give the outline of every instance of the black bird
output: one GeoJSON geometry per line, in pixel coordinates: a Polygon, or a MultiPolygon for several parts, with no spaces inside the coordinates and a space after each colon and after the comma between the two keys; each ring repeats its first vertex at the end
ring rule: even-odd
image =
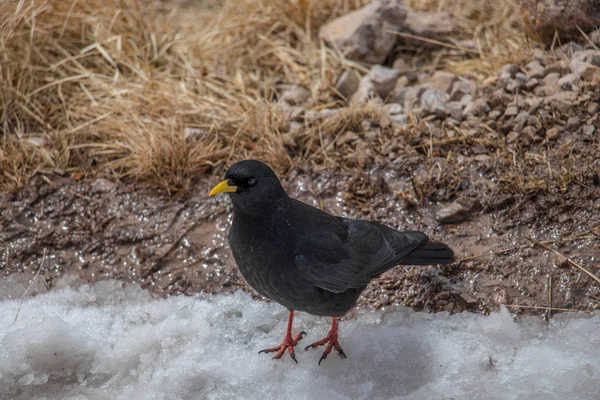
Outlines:
{"type": "Polygon", "coordinates": [[[371,279],[398,265],[430,265],[452,263],[453,251],[446,244],[430,242],[424,233],[413,231],[401,232],[376,222],[336,217],[288,196],[272,169],[260,161],[246,160],[232,165],[226,173],[225,180],[212,189],[209,195],[226,192],[232,201],[234,218],[229,234],[229,241],[235,261],[245,280],[258,292],[286,307],[289,311],[287,333],[281,345],[259,351],[264,353],[276,352],[274,358],[279,359],[287,350],[296,363],[294,347],[305,332],[292,336],[292,324],[295,309],[315,315],[332,317],[332,325],[328,335],[323,339],[310,345],[305,349],[326,345],[318,364],[335,348],[342,359],[346,357],[338,341],[337,317],[341,317],[355,305],[359,296],[371,279]]]}

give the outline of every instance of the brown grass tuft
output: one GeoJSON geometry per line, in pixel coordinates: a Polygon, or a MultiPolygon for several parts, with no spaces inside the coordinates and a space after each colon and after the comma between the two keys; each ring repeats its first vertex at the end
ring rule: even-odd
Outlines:
{"type": "MultiPolygon", "coordinates": [[[[290,167],[295,158],[321,164],[331,161],[324,138],[344,131],[356,116],[370,115],[370,109],[344,111],[338,119],[320,121],[300,129],[291,130],[288,112],[277,104],[275,87],[282,82],[303,85],[311,90],[310,104],[316,110],[333,101],[332,87],[343,70],[349,67],[362,68],[325,47],[317,38],[318,28],[329,20],[365,4],[365,0],[230,0],[209,6],[191,2],[178,10],[170,1],[156,7],[142,0],[11,0],[0,3],[0,132],[3,138],[0,156],[0,188],[11,189],[24,184],[35,173],[56,174],[82,173],[139,180],[169,191],[187,189],[193,177],[242,158],[260,157],[280,169],[290,167]]],[[[466,15],[462,24],[464,33],[475,25],[465,22],[471,18],[479,24],[497,23],[466,15]]],[[[466,2],[438,3],[437,7],[456,5],[454,14],[458,15],[466,2]]]]}
{"type": "MultiPolygon", "coordinates": [[[[459,32],[456,38],[451,38],[450,43],[459,40],[470,40],[474,43],[476,56],[472,58],[460,58],[456,60],[447,59],[445,69],[460,75],[475,73],[485,76],[495,72],[498,68],[507,63],[522,63],[530,58],[532,51],[531,45],[523,32],[520,14],[520,5],[518,0],[504,0],[492,2],[485,0],[406,0],[406,4],[416,10],[434,12],[447,12],[452,15],[457,22],[459,28],[459,32]]],[[[462,48],[460,42],[457,47],[462,48]]]]}

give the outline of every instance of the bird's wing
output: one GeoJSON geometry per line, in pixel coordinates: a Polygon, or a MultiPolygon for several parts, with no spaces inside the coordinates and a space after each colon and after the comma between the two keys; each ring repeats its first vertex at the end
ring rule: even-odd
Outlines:
{"type": "Polygon", "coordinates": [[[413,250],[423,243],[428,241],[427,235],[419,232],[400,232],[377,223],[360,220],[343,220],[337,230],[325,229],[300,237],[296,244],[294,251],[296,265],[299,271],[316,285],[331,292],[339,293],[351,288],[361,288],[366,286],[371,279],[396,265],[413,250]]]}

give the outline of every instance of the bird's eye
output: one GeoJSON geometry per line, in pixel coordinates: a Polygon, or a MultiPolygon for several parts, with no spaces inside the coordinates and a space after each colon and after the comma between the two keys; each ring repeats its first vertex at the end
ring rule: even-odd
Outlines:
{"type": "Polygon", "coordinates": [[[248,186],[254,186],[256,183],[257,182],[255,178],[250,178],[248,181],[248,186]]]}

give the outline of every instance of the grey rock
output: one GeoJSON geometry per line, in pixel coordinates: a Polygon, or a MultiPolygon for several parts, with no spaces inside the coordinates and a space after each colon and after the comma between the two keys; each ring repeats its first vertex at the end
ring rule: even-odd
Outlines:
{"type": "Polygon", "coordinates": [[[505,90],[510,93],[516,93],[517,91],[521,86],[517,80],[513,79],[509,79],[507,83],[506,82],[505,90]]]}
{"type": "Polygon", "coordinates": [[[408,116],[404,114],[398,114],[394,115],[390,115],[390,117],[391,121],[398,124],[402,126],[406,126],[408,122],[408,116]]]}
{"type": "Polygon", "coordinates": [[[568,91],[563,91],[554,94],[545,98],[544,99],[544,103],[550,106],[560,112],[565,113],[571,111],[576,102],[578,96],[577,93],[572,92],[568,91]]]}
{"type": "Polygon", "coordinates": [[[572,68],[579,63],[585,63],[593,65],[600,67],[600,52],[595,50],[585,50],[575,53],[571,59],[570,65],[572,73],[578,73],[576,68],[572,68]]]}
{"type": "Polygon", "coordinates": [[[479,211],[482,207],[480,201],[466,198],[458,198],[457,200],[445,207],[440,208],[436,213],[436,219],[439,223],[444,224],[458,223],[467,219],[475,212],[479,211]]]}
{"type": "Polygon", "coordinates": [[[562,72],[562,67],[556,63],[552,64],[545,67],[544,72],[544,76],[554,73],[556,73],[560,75],[562,72]]]}
{"type": "Polygon", "coordinates": [[[396,103],[392,103],[390,104],[386,104],[383,108],[387,110],[389,116],[391,116],[401,114],[403,113],[403,109],[402,105],[396,103]]]}
{"type": "Polygon", "coordinates": [[[346,69],[342,74],[338,80],[335,87],[336,91],[348,100],[356,92],[359,86],[360,80],[358,74],[355,70],[351,69],[346,69]]]}
{"type": "Polygon", "coordinates": [[[406,75],[402,75],[404,76],[400,76],[396,82],[395,87],[396,88],[405,87],[409,85],[410,83],[410,81],[406,75]]]}
{"type": "Polygon", "coordinates": [[[432,114],[442,119],[447,113],[446,107],[446,103],[448,99],[448,94],[442,92],[438,89],[426,89],[421,96],[421,110],[424,115],[430,115],[432,114]]]}
{"type": "Polygon", "coordinates": [[[514,131],[519,133],[521,132],[528,121],[529,113],[528,111],[520,111],[518,115],[515,117],[513,122],[514,124],[513,129],[514,131]]]}
{"type": "Polygon", "coordinates": [[[294,121],[290,121],[289,126],[288,132],[293,132],[298,131],[304,127],[305,127],[305,124],[300,122],[294,121]]]}
{"type": "Polygon", "coordinates": [[[376,141],[379,137],[379,133],[380,132],[371,130],[372,131],[365,132],[364,136],[366,140],[372,142],[376,141]]]}
{"type": "Polygon", "coordinates": [[[588,114],[593,115],[597,114],[600,109],[600,104],[596,102],[592,102],[587,105],[586,110],[588,114]]]}
{"type": "Polygon", "coordinates": [[[363,79],[369,80],[373,85],[375,92],[384,100],[394,88],[397,80],[400,76],[400,72],[392,68],[385,67],[381,65],[375,65],[363,79]]]}
{"type": "Polygon", "coordinates": [[[498,77],[506,76],[506,77],[510,78],[514,78],[519,71],[520,73],[520,69],[518,65],[514,64],[505,64],[499,69],[498,69],[497,73],[498,77]]]}
{"type": "Polygon", "coordinates": [[[466,105],[464,111],[464,115],[469,115],[478,116],[486,113],[490,111],[490,108],[486,100],[482,98],[473,101],[466,105]]]}
{"type": "Polygon", "coordinates": [[[566,126],[569,131],[575,131],[580,126],[582,122],[580,117],[576,116],[573,116],[568,119],[567,124],[566,126]]]}
{"type": "Polygon", "coordinates": [[[361,104],[366,103],[369,99],[375,95],[382,99],[386,98],[394,88],[396,82],[400,75],[399,71],[379,65],[375,65],[371,69],[368,74],[363,77],[360,82],[357,90],[350,101],[355,104],[361,104]]]}
{"type": "Polygon", "coordinates": [[[542,128],[542,124],[540,120],[535,116],[533,115],[529,115],[527,118],[526,123],[527,125],[535,127],[536,130],[538,130],[542,128]]]}
{"type": "Polygon", "coordinates": [[[405,73],[412,70],[412,68],[407,62],[404,58],[400,57],[393,61],[392,68],[393,68],[403,73],[405,73]]]}
{"type": "Polygon", "coordinates": [[[420,104],[422,94],[424,93],[426,89],[419,85],[417,86],[413,86],[402,88],[395,89],[390,96],[393,102],[403,105],[404,109],[408,110],[412,109],[420,104]]]}
{"type": "Polygon", "coordinates": [[[545,69],[544,67],[539,60],[533,60],[526,65],[525,68],[528,78],[533,79],[540,79],[544,77],[545,75],[545,69]]]}
{"type": "Polygon", "coordinates": [[[91,185],[91,188],[93,192],[98,193],[106,193],[112,191],[116,185],[115,184],[115,183],[108,180],[106,179],[101,178],[94,180],[91,185]]]}
{"type": "Polygon", "coordinates": [[[496,120],[502,116],[502,114],[500,111],[496,110],[493,110],[488,113],[488,117],[493,120],[496,120]]]}
{"type": "Polygon", "coordinates": [[[536,96],[543,97],[547,97],[552,95],[558,92],[559,90],[558,86],[556,84],[554,85],[544,85],[538,86],[534,88],[533,92],[536,96]]]}
{"type": "Polygon", "coordinates": [[[347,131],[337,136],[336,141],[336,145],[340,146],[344,144],[353,142],[359,139],[360,139],[359,135],[352,131],[347,131]]]}
{"type": "Polygon", "coordinates": [[[538,135],[537,134],[537,130],[535,127],[531,126],[525,126],[522,131],[522,134],[527,136],[528,137],[533,140],[538,138],[540,136],[538,135]]]}
{"type": "Polygon", "coordinates": [[[402,73],[408,82],[409,83],[415,83],[418,79],[418,75],[414,68],[410,65],[401,57],[395,60],[392,67],[402,73]]]}
{"type": "Polygon", "coordinates": [[[511,143],[515,142],[518,138],[519,137],[519,133],[515,132],[516,131],[511,131],[506,137],[506,139],[507,143],[511,143]]]}
{"type": "Polygon", "coordinates": [[[461,304],[464,308],[469,309],[475,308],[479,304],[479,300],[467,293],[456,293],[454,296],[461,304]]]}
{"type": "Polygon", "coordinates": [[[432,76],[430,80],[423,86],[433,89],[437,89],[444,93],[450,94],[452,90],[454,83],[458,81],[458,77],[454,74],[448,72],[442,71],[436,71],[432,76]]]}
{"type": "Polygon", "coordinates": [[[518,111],[518,109],[516,105],[510,105],[505,109],[504,116],[507,117],[512,117],[517,115],[518,111]]]}
{"type": "Polygon", "coordinates": [[[568,59],[572,58],[574,54],[585,49],[582,46],[575,42],[571,41],[559,47],[556,51],[556,55],[559,57],[564,57],[568,59]]]}
{"type": "Polygon", "coordinates": [[[535,78],[531,78],[533,79],[529,79],[525,85],[525,88],[530,91],[539,85],[540,83],[539,79],[535,78]]]}
{"type": "Polygon", "coordinates": [[[460,103],[463,108],[470,103],[473,102],[473,96],[468,94],[461,97],[463,98],[460,99],[460,103]]]}
{"type": "Polygon", "coordinates": [[[310,90],[300,85],[291,85],[283,90],[280,96],[280,100],[292,106],[300,105],[306,102],[311,96],[310,90]]]}
{"type": "Polygon", "coordinates": [[[459,122],[463,121],[463,106],[458,102],[453,101],[455,102],[448,102],[446,105],[447,112],[450,117],[455,120],[459,122]]]}
{"type": "Polygon", "coordinates": [[[563,76],[557,81],[557,85],[563,90],[572,90],[574,86],[575,86],[579,83],[579,79],[578,75],[571,73],[563,76]]]}
{"type": "Polygon", "coordinates": [[[527,75],[525,73],[521,72],[517,72],[515,75],[515,80],[517,80],[520,84],[524,85],[527,81],[529,79],[527,75]]]}
{"type": "MultiPolygon", "coordinates": [[[[445,41],[449,37],[453,36],[458,31],[458,26],[455,20],[449,13],[443,12],[430,12],[408,11],[403,31],[411,34],[420,38],[432,39],[435,41],[445,41]]],[[[419,48],[428,47],[433,47],[437,46],[435,43],[424,41],[420,39],[414,39],[405,37],[401,37],[398,41],[407,46],[414,46],[419,48]]]]}
{"type": "Polygon", "coordinates": [[[600,67],[590,64],[580,67],[580,74],[581,80],[591,83],[600,83],[600,67]]]}
{"type": "Polygon", "coordinates": [[[543,48],[535,48],[533,51],[533,55],[534,59],[538,61],[544,66],[548,65],[546,53],[543,48]]]}
{"type": "Polygon", "coordinates": [[[324,109],[319,111],[311,110],[304,110],[304,120],[310,123],[313,123],[319,121],[325,120],[339,116],[342,112],[346,110],[346,108],[342,107],[340,108],[328,109],[324,109]]]}
{"type": "Polygon", "coordinates": [[[546,138],[550,140],[557,140],[560,134],[560,128],[555,126],[551,128],[546,131],[546,138]]]}
{"type": "Polygon", "coordinates": [[[596,77],[598,77],[598,67],[600,67],[600,52],[593,50],[584,50],[575,54],[570,61],[570,69],[572,73],[579,76],[586,81],[592,81],[596,77]]]}
{"type": "Polygon", "coordinates": [[[411,87],[407,87],[404,86],[400,87],[396,87],[390,94],[387,99],[388,103],[392,104],[395,103],[400,105],[404,107],[405,105],[405,100],[409,91],[411,87]]]}
{"type": "Polygon", "coordinates": [[[553,72],[548,74],[543,78],[544,85],[548,86],[552,86],[557,84],[560,78],[560,73],[557,72],[553,72]]]}
{"type": "Polygon", "coordinates": [[[465,95],[469,95],[474,96],[477,89],[477,84],[469,79],[460,78],[454,82],[450,94],[450,101],[460,101],[465,95]]]}
{"type": "Polygon", "coordinates": [[[321,27],[319,34],[320,38],[339,51],[349,59],[370,63],[383,63],[397,42],[398,36],[392,32],[402,30],[408,13],[400,0],[376,0],[359,9],[334,20],[321,27]]]}
{"type": "Polygon", "coordinates": [[[600,30],[596,29],[591,32],[588,33],[588,37],[589,37],[591,42],[595,45],[598,46],[600,45],[600,30]]]}
{"type": "Polygon", "coordinates": [[[594,125],[585,125],[582,129],[582,133],[587,136],[591,136],[594,134],[595,130],[596,129],[594,125]]]}
{"type": "Polygon", "coordinates": [[[514,98],[514,96],[507,93],[502,89],[496,89],[498,90],[494,90],[489,98],[490,107],[495,108],[499,106],[503,106],[514,98]]]}
{"type": "Polygon", "coordinates": [[[277,109],[284,113],[289,121],[290,120],[300,122],[301,122],[307,119],[304,115],[306,109],[302,106],[298,106],[292,105],[286,101],[281,101],[276,105],[277,109]]]}
{"type": "Polygon", "coordinates": [[[561,254],[555,254],[553,258],[554,258],[554,265],[558,268],[566,268],[570,266],[568,258],[561,254]]]}
{"type": "Polygon", "coordinates": [[[543,102],[543,99],[539,97],[530,97],[525,100],[525,103],[529,108],[530,113],[534,113],[541,106],[543,102]]]}
{"type": "Polygon", "coordinates": [[[365,81],[363,77],[356,92],[353,95],[350,100],[350,103],[355,105],[366,104],[378,97],[375,91],[374,85],[369,81],[365,81]]]}

